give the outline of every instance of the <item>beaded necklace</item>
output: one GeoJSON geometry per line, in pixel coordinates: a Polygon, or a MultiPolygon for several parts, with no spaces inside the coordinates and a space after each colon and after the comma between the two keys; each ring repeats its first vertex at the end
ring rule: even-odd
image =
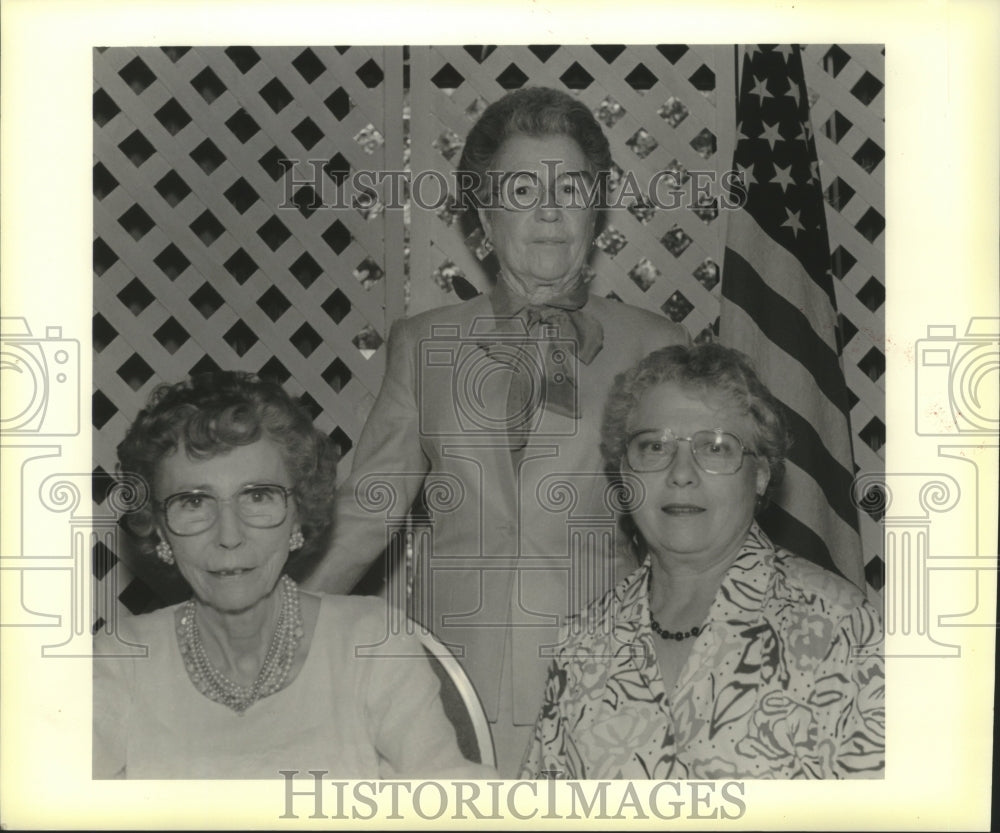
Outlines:
{"type": "Polygon", "coordinates": [[[698,625],[685,632],[674,632],[662,629],[650,613],[650,621],[651,629],[662,638],[666,640],[670,639],[680,641],[699,634],[701,629],[698,625]]]}
{"type": "Polygon", "coordinates": [[[289,576],[282,576],[282,602],[275,630],[263,663],[254,682],[248,687],[232,681],[217,669],[208,658],[197,622],[196,607],[193,599],[184,604],[177,630],[180,650],[190,679],[202,694],[241,715],[256,701],[279,691],[284,685],[294,661],[299,643],[304,633],[297,586],[289,576]]]}
{"type": "MultiPolygon", "coordinates": [[[[653,616],[650,609],[649,617],[651,629],[664,640],[674,640],[679,641],[687,639],[693,636],[696,637],[702,630],[701,626],[696,626],[687,631],[679,631],[675,632],[663,629],[653,616]]],[[[647,582],[647,600],[652,587],[652,570],[650,570],[647,582]]]]}

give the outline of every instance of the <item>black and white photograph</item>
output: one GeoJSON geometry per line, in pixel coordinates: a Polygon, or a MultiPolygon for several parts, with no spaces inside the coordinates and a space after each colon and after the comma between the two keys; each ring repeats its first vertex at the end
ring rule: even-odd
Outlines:
{"type": "MultiPolygon", "coordinates": [[[[995,42],[986,36],[951,75],[943,71],[986,10],[963,2],[917,97],[906,74],[931,35],[933,13],[903,37],[877,3],[869,28],[841,13],[825,38],[804,11],[749,26],[692,24],[694,11],[637,4],[595,30],[560,9],[519,9],[502,32],[441,6],[416,35],[398,20],[382,34],[369,18],[336,28],[348,4],[302,4],[297,18],[266,4],[206,3],[199,28],[164,9],[160,31],[113,2],[72,38],[71,75],[49,63],[37,73],[64,86],[61,115],[10,74],[27,60],[4,45],[4,263],[3,743],[29,687],[13,673],[70,679],[47,696],[72,701],[67,761],[78,820],[21,799],[4,824],[214,827],[407,821],[417,827],[517,821],[532,826],[705,820],[770,829],[819,825],[933,828],[936,813],[898,805],[912,790],[916,754],[952,761],[956,800],[977,780],[986,791],[966,808],[969,829],[989,828],[990,685],[995,638],[996,465],[1000,319],[988,226],[997,201],[953,200],[975,177],[962,168],[918,212],[903,170],[915,147],[958,158],[948,106],[973,119],[974,104],[946,98],[959,76],[995,67],[995,42]],[[17,152],[46,152],[63,130],[79,145],[65,162],[18,171],[17,152]],[[943,752],[919,713],[944,710],[963,744],[943,752]],[[848,806],[826,782],[845,780],[857,801],[848,806]],[[212,795],[202,812],[181,799],[212,795]]],[[[56,3],[41,16],[14,2],[3,9],[28,44],[70,32],[79,15],[56,3]]],[[[58,717],[18,727],[17,749],[30,760],[55,760],[58,717]]],[[[8,795],[26,777],[5,766],[8,795]]]]}

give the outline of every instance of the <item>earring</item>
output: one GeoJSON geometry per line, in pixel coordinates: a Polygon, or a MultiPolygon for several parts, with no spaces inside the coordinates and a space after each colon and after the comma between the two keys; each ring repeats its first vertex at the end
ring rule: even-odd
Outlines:
{"type": "Polygon", "coordinates": [[[155,549],[157,557],[166,564],[171,565],[175,563],[171,548],[168,542],[161,539],[157,544],[155,549]]]}
{"type": "Polygon", "coordinates": [[[289,548],[291,552],[299,549],[304,545],[305,541],[304,536],[300,528],[296,527],[291,533],[289,541],[289,548]]]}

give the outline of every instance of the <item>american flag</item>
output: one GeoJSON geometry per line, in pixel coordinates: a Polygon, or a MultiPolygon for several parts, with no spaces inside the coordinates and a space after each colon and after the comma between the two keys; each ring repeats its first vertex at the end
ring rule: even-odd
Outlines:
{"type": "Polygon", "coordinates": [[[746,204],[730,216],[721,285],[720,341],[748,353],[768,388],[787,406],[794,441],[787,463],[785,483],[772,505],[760,517],[761,524],[776,543],[839,573],[864,589],[865,585],[857,512],[850,496],[854,470],[847,392],[836,335],[837,314],[817,154],[811,128],[802,61],[798,46],[742,46],[742,73],[737,104],[737,131],[733,169],[741,174],[746,204]]]}

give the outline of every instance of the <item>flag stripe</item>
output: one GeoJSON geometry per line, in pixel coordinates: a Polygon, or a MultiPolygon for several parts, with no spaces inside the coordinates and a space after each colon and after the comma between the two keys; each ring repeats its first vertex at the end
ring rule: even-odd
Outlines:
{"type": "MultiPolygon", "coordinates": [[[[805,261],[796,255],[796,251],[785,248],[775,237],[773,232],[781,231],[780,227],[774,227],[755,205],[748,204],[745,210],[738,213],[758,225],[757,237],[753,242],[752,248],[755,259],[767,263],[771,266],[770,257],[776,250],[784,251],[782,259],[790,262],[788,266],[782,263],[773,264],[775,277],[781,282],[782,271],[788,275],[796,275],[796,281],[784,281],[789,286],[799,281],[803,281],[802,285],[793,287],[795,295],[801,297],[807,294],[811,287],[823,294],[827,308],[835,307],[836,301],[832,284],[825,272],[818,273],[810,272],[811,261],[816,255],[807,248],[805,261]]],[[[738,245],[738,237],[733,242],[738,245]]]]}
{"type": "Polygon", "coordinates": [[[852,521],[846,521],[834,513],[825,510],[826,495],[811,476],[796,465],[794,461],[788,460],[786,464],[785,480],[783,491],[794,495],[795,500],[778,502],[785,512],[810,528],[821,539],[825,551],[843,575],[863,588],[864,584],[863,564],[859,556],[859,535],[852,521]]]}
{"type": "Polygon", "coordinates": [[[853,473],[844,468],[827,450],[815,429],[796,412],[788,410],[789,424],[794,440],[787,459],[794,462],[812,477],[826,496],[828,503],[841,518],[850,524],[856,523],[856,508],[850,498],[851,485],[853,481],[853,473]]]}
{"type": "Polygon", "coordinates": [[[795,304],[808,320],[820,337],[830,334],[831,340],[827,342],[831,348],[836,349],[836,342],[833,336],[836,325],[835,305],[831,300],[832,289],[825,289],[815,280],[803,280],[807,274],[799,260],[763,230],[751,213],[740,211],[730,218],[728,234],[728,248],[737,253],[750,263],[767,264],[767,284],[777,293],[795,304]]]}
{"type": "MultiPolygon", "coordinates": [[[[766,530],[781,530],[781,546],[827,569],[844,575],[834,562],[824,541],[811,528],[776,504],[772,504],[760,513],[758,520],[766,530]]],[[[772,536],[777,534],[772,532],[772,536]]]]}
{"type": "Polygon", "coordinates": [[[786,407],[793,444],[786,462],[786,481],[775,497],[775,506],[762,514],[761,523],[776,542],[864,586],[857,509],[851,498],[854,464],[847,391],[836,336],[837,318],[824,204],[799,48],[757,45],[744,49],[743,73],[737,105],[737,137],[732,166],[745,176],[745,205],[730,218],[721,284],[720,339],[750,355],[763,381],[786,407]]]}
{"type": "Polygon", "coordinates": [[[793,461],[813,477],[827,496],[830,505],[838,515],[850,524],[855,523],[856,509],[850,499],[850,488],[853,477],[853,457],[851,448],[847,444],[848,423],[841,413],[830,406],[825,408],[817,401],[818,393],[811,383],[811,378],[793,357],[775,348],[765,338],[756,338],[758,350],[743,343],[740,348],[748,353],[759,368],[763,368],[760,376],[785,407],[790,432],[794,439],[788,458],[793,461]],[[839,448],[833,449],[822,439],[827,436],[840,437],[839,448]]]}
{"type": "Polygon", "coordinates": [[[726,316],[730,326],[747,328],[738,347],[751,357],[762,380],[787,407],[795,411],[815,429],[832,455],[845,469],[853,466],[853,448],[850,442],[848,417],[819,392],[812,377],[795,356],[779,349],[761,331],[753,329],[753,319],[741,308],[724,301],[726,316]]]}
{"type": "Polygon", "coordinates": [[[729,283],[724,297],[742,308],[766,337],[780,349],[794,356],[807,370],[826,398],[842,413],[847,413],[843,376],[836,355],[817,333],[803,314],[784,297],[773,290],[738,252],[731,249],[727,251],[727,273],[725,278],[729,283]]]}

